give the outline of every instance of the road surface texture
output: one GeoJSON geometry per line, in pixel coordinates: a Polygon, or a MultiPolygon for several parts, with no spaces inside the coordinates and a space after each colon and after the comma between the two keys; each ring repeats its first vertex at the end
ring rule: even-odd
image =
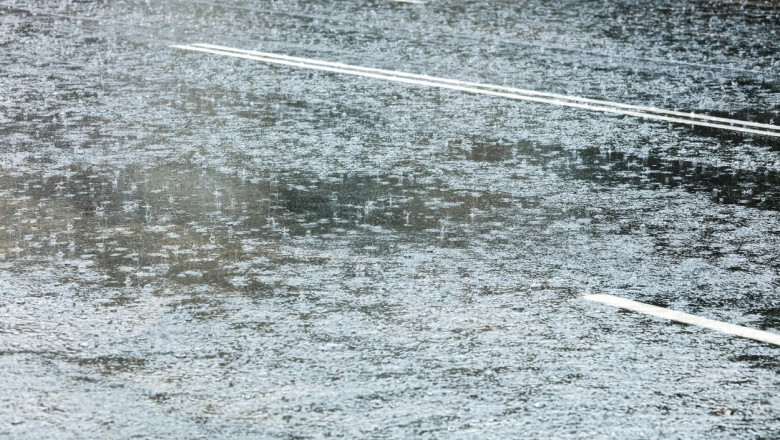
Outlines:
{"type": "Polygon", "coordinates": [[[588,294],[611,295],[758,330],[780,333],[780,137],[687,124],[287,65],[171,47],[207,44],[746,121],[770,128],[780,124],[780,7],[776,2],[624,1],[274,1],[224,0],[0,1],[0,437],[12,439],[123,438],[637,438],[771,439],[780,437],[780,346],[627,311],[584,299],[588,294]]]}

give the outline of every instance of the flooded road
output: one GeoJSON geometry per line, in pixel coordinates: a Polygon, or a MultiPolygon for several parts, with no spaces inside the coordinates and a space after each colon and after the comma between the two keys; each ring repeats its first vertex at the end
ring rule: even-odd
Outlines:
{"type": "Polygon", "coordinates": [[[379,1],[271,2],[224,1],[24,2],[1,0],[0,10],[0,436],[4,438],[741,438],[775,438],[780,430],[780,347],[614,309],[582,299],[587,292],[609,294],[780,334],[780,138],[636,118],[178,50],[170,45],[206,43],[768,124],[780,124],[780,9],[772,2],[504,2],[489,4],[439,1],[422,4],[379,1]]]}

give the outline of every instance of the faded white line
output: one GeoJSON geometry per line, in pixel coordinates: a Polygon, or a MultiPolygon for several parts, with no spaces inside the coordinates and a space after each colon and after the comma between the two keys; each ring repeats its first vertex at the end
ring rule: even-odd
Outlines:
{"type": "Polygon", "coordinates": [[[415,0],[389,0],[392,2],[400,3],[419,4],[426,4],[426,2],[425,1],[415,0]]]}
{"type": "Polygon", "coordinates": [[[636,312],[654,316],[678,322],[718,331],[728,334],[756,340],[773,344],[780,345],[780,334],[777,334],[718,321],[648,304],[630,300],[612,295],[602,294],[592,294],[584,296],[585,299],[636,312]]]}
{"type": "Polygon", "coordinates": [[[242,53],[184,45],[171,45],[170,47],[187,50],[241,58],[288,66],[339,73],[416,85],[434,87],[525,101],[550,104],[601,112],[617,114],[661,121],[721,129],[776,137],[780,137],[780,132],[774,132],[707,122],[633,111],[607,106],[600,106],[568,101],[563,98],[557,98],[553,99],[516,93],[509,93],[473,87],[466,87],[446,82],[429,80],[420,80],[405,76],[383,74],[354,69],[344,68],[293,60],[252,55],[242,53]]]}
{"type": "Polygon", "coordinates": [[[197,43],[190,46],[209,48],[221,51],[240,53],[264,57],[353,70],[383,74],[394,76],[418,79],[470,87],[474,87],[525,95],[545,97],[606,106],[685,118],[724,123],[780,131],[780,126],[728,118],[717,117],[687,112],[683,112],[658,108],[613,102],[560,94],[480,83],[464,81],[411,73],[366,67],[299,57],[229,47],[225,46],[203,43],[197,43]]]}

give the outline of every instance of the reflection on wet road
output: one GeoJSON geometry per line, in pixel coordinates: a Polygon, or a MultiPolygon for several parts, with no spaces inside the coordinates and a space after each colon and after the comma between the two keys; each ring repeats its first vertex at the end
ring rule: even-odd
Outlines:
{"type": "Polygon", "coordinates": [[[44,2],[32,6],[5,0],[0,3],[0,72],[0,300],[0,436],[9,438],[126,437],[399,437],[516,438],[518,431],[539,438],[771,438],[779,430],[777,347],[594,306],[581,298],[585,292],[609,294],[780,334],[780,159],[777,138],[519,102],[174,50],[169,44],[202,41],[361,65],[777,125],[780,109],[777,9],[772,4],[596,2],[502,4],[343,2],[251,4],[244,2],[44,2]]]}

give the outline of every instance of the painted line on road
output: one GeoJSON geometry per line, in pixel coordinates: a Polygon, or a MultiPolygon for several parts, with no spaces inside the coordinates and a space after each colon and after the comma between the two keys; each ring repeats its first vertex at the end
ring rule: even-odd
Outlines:
{"type": "MultiPolygon", "coordinates": [[[[241,49],[233,50],[214,49],[206,45],[171,45],[171,48],[215,54],[301,68],[339,73],[416,85],[434,87],[525,101],[549,104],[614,114],[625,115],[654,120],[728,130],[776,137],[780,137],[780,131],[761,130],[692,119],[688,119],[690,114],[681,113],[685,118],[625,109],[621,107],[628,105],[599,101],[609,105],[595,105],[583,102],[586,98],[573,97],[530,91],[534,94],[521,93],[522,89],[510,89],[518,91],[511,93],[502,90],[509,88],[426,76],[400,72],[354,66],[282,55],[255,52],[263,55],[250,54],[241,49]],[[472,86],[466,86],[461,84],[475,84],[472,86]]],[[[747,121],[729,120],[742,125],[756,124],[747,121]]],[[[780,129],[780,127],[767,124],[760,124],[769,127],[780,129]]],[[[706,115],[695,115],[701,117],[706,117],[706,115]]]]}
{"type": "Polygon", "coordinates": [[[690,314],[648,304],[630,300],[624,298],[606,294],[593,294],[582,297],[587,300],[601,303],[615,307],[629,310],[678,322],[718,331],[724,333],[778,345],[780,345],[780,334],[777,334],[718,321],[690,314]]]}
{"type": "Polygon", "coordinates": [[[387,70],[319,60],[251,50],[241,49],[218,45],[202,43],[196,43],[191,46],[208,48],[221,51],[241,53],[263,57],[272,58],[347,69],[398,76],[472,87],[482,88],[532,96],[539,96],[577,102],[600,105],[680,117],[688,119],[695,119],[767,129],[780,131],[780,126],[728,118],[717,117],[689,112],[683,112],[652,107],[635,105],[546,92],[487,84],[450,79],[426,75],[387,70]]]}

